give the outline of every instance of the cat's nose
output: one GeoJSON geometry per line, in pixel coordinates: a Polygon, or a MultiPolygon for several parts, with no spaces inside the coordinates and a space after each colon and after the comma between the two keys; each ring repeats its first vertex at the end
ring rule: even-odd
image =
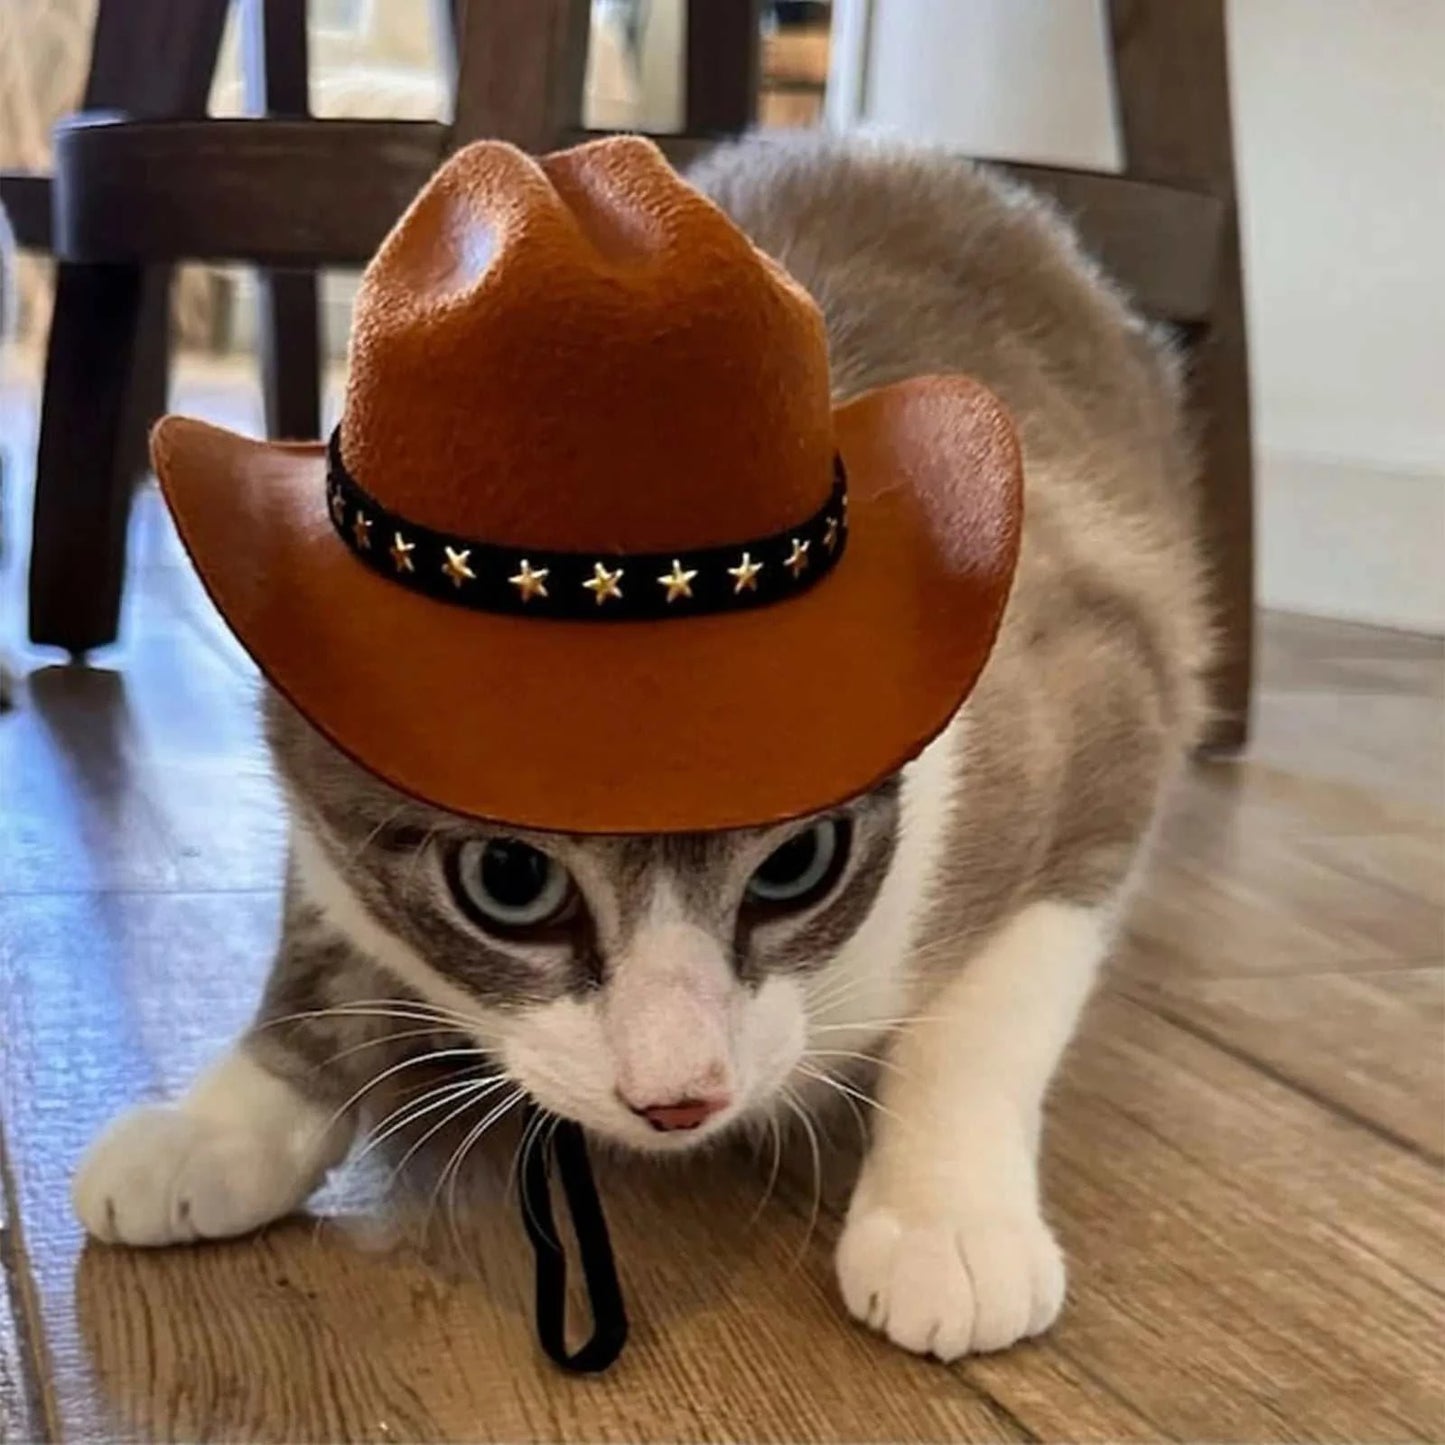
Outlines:
{"type": "Polygon", "coordinates": [[[663,1132],[692,1130],[698,1128],[711,1117],[727,1108],[730,1100],[725,1097],[687,1099],[673,1103],[639,1106],[628,1102],[628,1107],[657,1130],[663,1132]]]}

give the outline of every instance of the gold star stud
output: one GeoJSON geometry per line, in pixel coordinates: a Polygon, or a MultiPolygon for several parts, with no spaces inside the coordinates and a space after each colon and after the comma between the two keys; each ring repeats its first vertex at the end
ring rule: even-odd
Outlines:
{"type": "Polygon", "coordinates": [[[545,583],[551,569],[543,568],[534,570],[527,559],[523,559],[520,565],[520,571],[508,579],[511,585],[518,589],[521,599],[525,603],[530,601],[534,597],[548,597],[548,592],[545,583]]]}
{"type": "Polygon", "coordinates": [[[339,488],[332,488],[329,499],[329,505],[332,516],[338,528],[344,524],[345,516],[345,501],[339,488]]]}
{"type": "Polygon", "coordinates": [[[792,550],[784,564],[790,571],[795,580],[799,578],[808,565],[808,553],[811,545],[810,541],[792,538],[792,550]]]}
{"type": "Polygon", "coordinates": [[[728,573],[735,581],[735,594],[740,594],[744,591],[756,591],[756,581],[758,573],[763,569],[764,563],[753,562],[748,551],[744,551],[738,566],[726,569],[728,573]]]}
{"type": "Polygon", "coordinates": [[[415,544],[406,541],[399,532],[395,532],[392,544],[388,551],[395,569],[399,573],[405,572],[412,573],[415,569],[411,554],[415,549],[415,544]]]}
{"type": "Polygon", "coordinates": [[[620,567],[610,572],[600,561],[594,564],[594,576],[582,584],[584,588],[592,592],[597,605],[601,606],[610,598],[621,599],[623,595],[619,585],[624,569],[620,567]]]}
{"type": "Polygon", "coordinates": [[[680,597],[689,599],[693,596],[691,583],[697,575],[697,570],[684,570],[679,560],[674,558],[671,572],[658,577],[657,582],[666,589],[666,601],[670,604],[680,597]]]}
{"type": "Polygon", "coordinates": [[[475,575],[469,565],[470,548],[457,550],[450,547],[444,547],[445,559],[442,565],[443,572],[458,590],[466,581],[474,580],[475,575]]]}
{"type": "Polygon", "coordinates": [[[353,523],[353,533],[357,547],[363,550],[371,550],[370,532],[373,522],[358,510],[353,523]]]}
{"type": "Polygon", "coordinates": [[[825,530],[823,538],[823,544],[826,550],[831,554],[836,548],[839,536],[839,524],[838,519],[829,515],[825,520],[825,530]]]}

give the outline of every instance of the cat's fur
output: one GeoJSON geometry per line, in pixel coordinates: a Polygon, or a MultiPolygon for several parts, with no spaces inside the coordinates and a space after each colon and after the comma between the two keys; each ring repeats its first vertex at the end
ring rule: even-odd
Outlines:
{"type": "Polygon", "coordinates": [[[1039,1208],[1037,1169],[1042,1096],[1087,995],[1166,782],[1198,734],[1207,632],[1193,538],[1191,460],[1172,357],[1088,262],[1055,212],[1028,193],[953,160],[873,143],[756,138],[715,152],[692,176],[813,293],[826,314],[839,396],[915,374],[965,370],[996,389],[1019,424],[1027,473],[1023,552],[1001,636],[977,689],[949,730],[890,785],[846,808],[857,839],[849,868],[830,898],[799,918],[749,931],[738,924],[742,885],[789,828],[671,839],[533,839],[568,865],[588,902],[587,918],[552,943],[522,946],[482,937],[449,902],[438,861],[455,841],[489,831],[407,801],[345,761],[279,700],[268,705],[269,737],[293,807],[284,935],[257,1026],[178,1106],[135,1111],[114,1125],[81,1167],[75,1200],[89,1230],[139,1244],[240,1232],[297,1205],[349,1145],[352,1118],[324,1132],[339,1102],[380,1068],[379,1050],[346,1051],[399,1025],[367,1014],[368,1000],[408,1000],[431,1044],[476,1045],[546,1106],[638,1149],[682,1147],[779,1108],[783,1088],[817,1108],[829,1093],[812,1075],[881,1051],[873,1136],[838,1251],[838,1274],[847,1309],[907,1348],[946,1357],[1006,1345],[1049,1324],[1063,1299],[1063,1263],[1039,1208]],[[623,1104],[702,1094],[730,1096],[725,1113],[694,1134],[655,1134],[623,1104]]]}

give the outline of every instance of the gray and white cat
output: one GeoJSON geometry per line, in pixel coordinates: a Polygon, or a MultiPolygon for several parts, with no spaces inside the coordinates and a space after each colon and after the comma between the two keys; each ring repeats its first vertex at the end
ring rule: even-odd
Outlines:
{"type": "Polygon", "coordinates": [[[830,1092],[816,1075],[879,1054],[872,1136],[837,1252],[837,1274],[848,1311],[908,1349],[946,1358],[1006,1346],[1049,1325],[1064,1298],[1064,1261],[1041,1212],[1037,1171],[1042,1099],[1107,949],[1164,786],[1198,734],[1208,633],[1193,537],[1191,460],[1172,357],[1091,266],[1055,213],[1029,194],[947,158],[869,142],[755,138],[712,154],[692,178],[813,293],[826,315],[839,397],[918,373],[968,371],[1003,397],[1019,427],[1026,467],[1025,533],[1018,574],[996,649],[975,691],[945,733],[886,786],[809,822],[706,836],[586,838],[497,831],[411,802],[349,763],[274,695],[267,704],[268,733],[291,809],[284,933],[255,1026],[175,1105],[141,1107],[114,1122],[80,1165],[73,1199],[87,1230],[105,1240],[144,1245],[239,1234],[297,1207],[349,1149],[357,1120],[337,1107],[381,1068],[383,1049],[351,1047],[397,1027],[374,1003],[395,1000],[413,1030],[487,1049],[497,1076],[474,1100],[478,1118],[525,1091],[545,1107],[636,1151],[683,1151],[830,1092]]]}

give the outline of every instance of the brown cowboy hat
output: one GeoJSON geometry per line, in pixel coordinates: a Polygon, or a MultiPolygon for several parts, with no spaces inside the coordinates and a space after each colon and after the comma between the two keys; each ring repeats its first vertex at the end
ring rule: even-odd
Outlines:
{"type": "Polygon", "coordinates": [[[499,142],[460,150],[422,191],[368,266],[357,298],[344,417],[330,445],[261,443],[179,416],[163,419],[152,436],[155,466],[185,544],[214,602],[270,681],[338,748],[400,790],[446,810],[516,826],[583,833],[675,831],[757,825],[821,810],[871,787],[919,752],[946,724],[980,674],[1000,621],[1018,549],[1021,487],[1017,443],[998,401],[961,375],[907,380],[832,407],[823,321],[812,300],[643,139],[617,137],[537,160],[499,142]]]}

